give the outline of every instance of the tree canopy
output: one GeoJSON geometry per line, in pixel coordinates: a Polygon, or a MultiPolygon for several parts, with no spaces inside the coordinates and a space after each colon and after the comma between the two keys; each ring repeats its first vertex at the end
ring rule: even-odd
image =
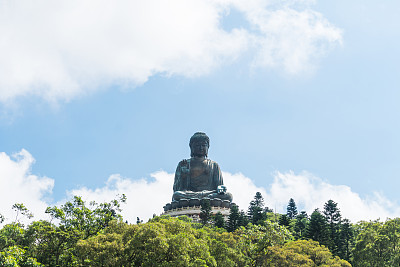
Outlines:
{"type": "Polygon", "coordinates": [[[289,201],[287,214],[278,214],[264,208],[264,201],[261,195],[257,193],[251,202],[247,214],[236,205],[231,208],[227,220],[221,213],[212,215],[209,203],[203,202],[201,220],[197,222],[185,216],[174,218],[167,216],[155,216],[147,222],[137,219],[137,223],[129,224],[120,216],[121,204],[127,199],[123,195],[117,199],[106,203],[86,202],[78,196],[60,206],[48,207],[46,211],[52,219],[33,221],[26,226],[20,223],[19,217],[32,215],[22,202],[13,206],[16,214],[11,223],[3,225],[0,229],[0,266],[352,266],[398,266],[400,262],[400,218],[384,221],[364,221],[354,224],[341,216],[338,203],[328,199],[322,211],[316,208],[310,217],[304,210],[297,214],[293,198],[289,201]]]}

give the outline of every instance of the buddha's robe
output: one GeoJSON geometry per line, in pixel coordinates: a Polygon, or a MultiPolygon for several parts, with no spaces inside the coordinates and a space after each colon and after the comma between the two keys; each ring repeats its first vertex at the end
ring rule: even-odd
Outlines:
{"type": "Polygon", "coordinates": [[[232,201],[232,194],[227,192],[218,194],[217,187],[223,184],[223,179],[221,171],[217,163],[208,159],[204,159],[190,158],[192,159],[182,160],[178,165],[175,174],[174,184],[173,188],[174,192],[172,200],[186,199],[197,198],[201,199],[205,197],[212,199],[213,198],[219,198],[223,200],[227,200],[232,201]]]}

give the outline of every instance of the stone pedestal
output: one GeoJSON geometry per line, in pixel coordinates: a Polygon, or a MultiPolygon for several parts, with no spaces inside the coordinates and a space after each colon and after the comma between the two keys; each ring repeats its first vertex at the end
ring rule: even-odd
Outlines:
{"type": "MultiPolygon", "coordinates": [[[[171,203],[167,203],[164,207],[164,213],[161,215],[169,215],[173,217],[176,217],[185,215],[193,219],[193,221],[198,222],[199,220],[199,216],[201,212],[201,199],[195,198],[190,199],[181,199],[178,201],[172,201],[171,203]]],[[[207,198],[203,198],[204,201],[206,199],[210,201],[211,210],[211,214],[214,215],[219,212],[224,216],[226,221],[228,217],[230,212],[231,205],[236,205],[228,200],[222,200],[218,198],[211,199],[207,198]]]]}
{"type": "MultiPolygon", "coordinates": [[[[175,200],[170,203],[168,203],[163,207],[165,212],[176,209],[180,208],[193,207],[197,207],[201,206],[201,202],[202,200],[198,198],[192,198],[190,199],[180,199],[179,201],[175,201],[175,200]]],[[[207,200],[206,199],[210,201],[210,206],[213,207],[230,208],[232,205],[236,205],[228,200],[222,200],[218,198],[208,199],[210,198],[203,198],[203,200],[207,200]]]]}
{"type": "MultiPolygon", "coordinates": [[[[160,215],[169,215],[173,217],[177,217],[186,215],[187,216],[193,219],[194,222],[198,222],[200,221],[200,217],[199,216],[201,212],[201,206],[185,206],[187,207],[182,207],[170,209],[165,211],[160,215]]],[[[215,214],[219,212],[224,216],[224,217],[226,221],[228,217],[230,212],[230,207],[211,207],[211,214],[215,215],[215,214]]]]}

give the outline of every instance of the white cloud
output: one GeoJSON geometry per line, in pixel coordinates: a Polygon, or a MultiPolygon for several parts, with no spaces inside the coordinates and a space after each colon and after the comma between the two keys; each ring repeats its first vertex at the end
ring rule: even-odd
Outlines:
{"type": "MultiPolygon", "coordinates": [[[[275,210],[280,213],[285,213],[289,198],[293,198],[297,204],[299,209],[304,210],[310,215],[315,208],[323,209],[324,203],[331,199],[337,202],[343,217],[347,218],[354,222],[361,220],[395,218],[400,211],[400,207],[380,194],[376,193],[369,197],[363,199],[349,187],[344,185],[332,185],[306,172],[296,175],[292,172],[283,173],[277,172],[274,176],[274,181],[267,188],[259,187],[249,178],[240,173],[234,174],[223,172],[224,182],[228,189],[234,196],[234,201],[242,210],[246,211],[256,192],[261,192],[264,197],[266,206],[275,210]]],[[[110,176],[105,186],[95,189],[82,188],[71,191],[69,195],[78,195],[87,200],[94,200],[98,202],[109,201],[119,194],[127,194],[128,202],[123,208],[123,216],[131,222],[136,220],[136,216],[146,220],[154,214],[161,215],[163,205],[171,201],[172,193],[173,175],[162,171],[151,174],[152,179],[133,180],[115,175],[110,176]]]]}
{"type": "Polygon", "coordinates": [[[321,14],[311,10],[298,11],[290,8],[285,8],[277,11],[261,10],[256,11],[250,19],[257,25],[263,34],[256,40],[259,47],[254,65],[284,69],[289,74],[296,74],[305,71],[313,71],[319,59],[328,52],[331,46],[341,42],[341,31],[331,25],[321,14]]]}
{"type": "Polygon", "coordinates": [[[395,203],[389,200],[381,194],[374,192],[373,195],[363,198],[358,194],[352,191],[351,188],[345,185],[333,185],[307,172],[297,175],[292,172],[288,172],[284,173],[276,172],[274,176],[274,180],[269,189],[265,199],[267,203],[270,203],[277,207],[278,212],[285,213],[289,198],[293,198],[298,206],[305,210],[310,214],[316,208],[323,209],[324,203],[331,199],[337,203],[343,217],[347,218],[354,222],[362,220],[367,220],[392,218],[397,217],[400,212],[400,207],[395,203]]]}
{"type": "MultiPolygon", "coordinates": [[[[1,198],[0,205],[0,214],[1,214],[8,219],[3,223],[9,223],[15,220],[16,213],[10,208],[16,203],[23,203],[34,215],[35,220],[46,218],[44,212],[48,205],[43,199],[46,195],[51,192],[54,185],[54,180],[46,177],[40,177],[30,173],[30,168],[34,161],[34,159],[30,153],[24,149],[10,157],[4,152],[0,152],[0,194],[1,198]]],[[[19,219],[23,222],[27,222],[26,218],[23,218],[23,216],[19,215],[19,219]]]]}
{"type": "MultiPolygon", "coordinates": [[[[331,199],[337,202],[343,217],[348,218],[353,222],[362,220],[394,218],[400,214],[400,205],[388,199],[382,194],[376,192],[366,197],[362,197],[346,185],[333,185],[307,172],[296,174],[289,172],[284,173],[276,172],[272,183],[266,187],[257,186],[251,179],[240,173],[234,174],[224,171],[224,182],[234,197],[234,201],[242,209],[246,211],[256,192],[261,192],[265,200],[265,204],[281,213],[285,212],[289,198],[294,198],[299,210],[305,210],[310,214],[316,208],[322,209],[325,202],[331,199]]],[[[111,175],[104,186],[93,189],[83,187],[67,192],[69,198],[75,195],[82,196],[86,201],[108,202],[123,193],[127,195],[127,203],[122,205],[124,218],[131,222],[135,222],[137,217],[146,220],[154,214],[160,215],[163,211],[163,205],[171,201],[174,175],[162,171],[151,173],[150,178],[135,179],[125,178],[117,174],[111,175]]],[[[10,222],[14,220],[15,213],[11,208],[14,203],[23,203],[35,214],[34,219],[49,218],[44,214],[45,208],[52,205],[46,197],[51,193],[55,180],[45,177],[40,177],[31,173],[31,167],[34,162],[32,155],[25,149],[9,157],[5,152],[0,153],[0,194],[1,198],[0,211],[10,222]]],[[[57,202],[62,205],[65,200],[57,202]]]]}
{"type": "MultiPolygon", "coordinates": [[[[95,200],[97,202],[106,202],[112,200],[118,195],[125,194],[127,197],[127,203],[122,205],[122,216],[130,222],[135,222],[137,217],[146,221],[154,215],[152,214],[160,215],[163,211],[163,206],[171,201],[173,190],[172,190],[174,174],[170,174],[163,171],[159,171],[151,174],[151,179],[145,179],[135,180],[121,177],[120,175],[116,174],[109,177],[104,187],[94,189],[82,188],[76,189],[67,193],[71,199],[73,195],[81,196],[87,201],[95,200]]],[[[242,209],[246,211],[249,203],[252,199],[257,191],[261,191],[265,196],[265,190],[257,186],[248,178],[241,174],[232,174],[224,172],[224,182],[228,189],[234,195],[234,201],[242,209]]]]}
{"type": "Polygon", "coordinates": [[[136,222],[136,216],[145,221],[153,216],[153,214],[160,215],[163,211],[163,206],[171,201],[172,194],[173,174],[169,174],[163,171],[159,171],[151,174],[152,179],[144,179],[135,180],[127,178],[124,178],[117,174],[111,175],[108,179],[104,187],[93,189],[89,189],[84,187],[70,191],[68,194],[70,198],[75,195],[80,196],[86,201],[107,202],[116,198],[117,195],[125,194],[127,198],[127,202],[121,205],[123,218],[131,223],[136,222]]]}
{"type": "Polygon", "coordinates": [[[252,51],[255,66],[281,68],[290,73],[297,73],[311,70],[318,59],[331,46],[341,42],[341,31],[333,26],[319,13],[310,8],[311,1],[298,0],[292,1],[251,0],[247,1],[227,0],[214,1],[180,0],[164,1],[160,0],[134,1],[123,0],[113,1],[77,0],[61,1],[47,0],[29,1],[0,0],[0,100],[4,103],[21,96],[36,95],[52,101],[65,100],[115,84],[126,88],[144,84],[154,74],[193,76],[205,75],[217,67],[233,61],[246,51],[252,51]],[[233,8],[240,12],[248,22],[250,29],[243,25],[228,31],[222,28],[222,20],[233,8]]]}
{"type": "Polygon", "coordinates": [[[266,191],[264,188],[256,186],[253,181],[249,178],[240,173],[232,174],[228,172],[223,172],[224,183],[227,187],[228,191],[230,191],[233,195],[233,202],[239,206],[240,210],[247,211],[250,201],[252,201],[256,193],[256,192],[260,192],[264,196],[266,196],[266,191]]]}

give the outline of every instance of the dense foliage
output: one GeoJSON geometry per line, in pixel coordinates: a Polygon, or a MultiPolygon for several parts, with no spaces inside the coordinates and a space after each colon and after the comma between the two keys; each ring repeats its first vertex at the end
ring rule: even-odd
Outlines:
{"type": "Polygon", "coordinates": [[[45,211],[52,217],[50,221],[38,220],[25,226],[21,224],[19,216],[33,216],[22,203],[12,206],[17,213],[13,222],[3,225],[0,231],[0,266],[224,266],[351,266],[350,263],[356,266],[400,266],[400,219],[387,220],[386,222],[374,221],[351,224],[349,220],[342,218],[337,203],[331,200],[327,201],[322,212],[316,209],[309,217],[305,211],[298,212],[294,200],[290,198],[286,214],[275,214],[265,206],[261,194],[257,192],[246,213],[237,206],[232,207],[229,217],[225,220],[221,213],[212,216],[209,202],[202,202],[200,222],[194,222],[186,216],[175,218],[167,216],[156,216],[145,224],[138,218],[136,224],[125,223],[120,214],[120,203],[125,201],[125,196],[107,203],[86,203],[79,196],[59,207],[50,207],[45,211]]]}

